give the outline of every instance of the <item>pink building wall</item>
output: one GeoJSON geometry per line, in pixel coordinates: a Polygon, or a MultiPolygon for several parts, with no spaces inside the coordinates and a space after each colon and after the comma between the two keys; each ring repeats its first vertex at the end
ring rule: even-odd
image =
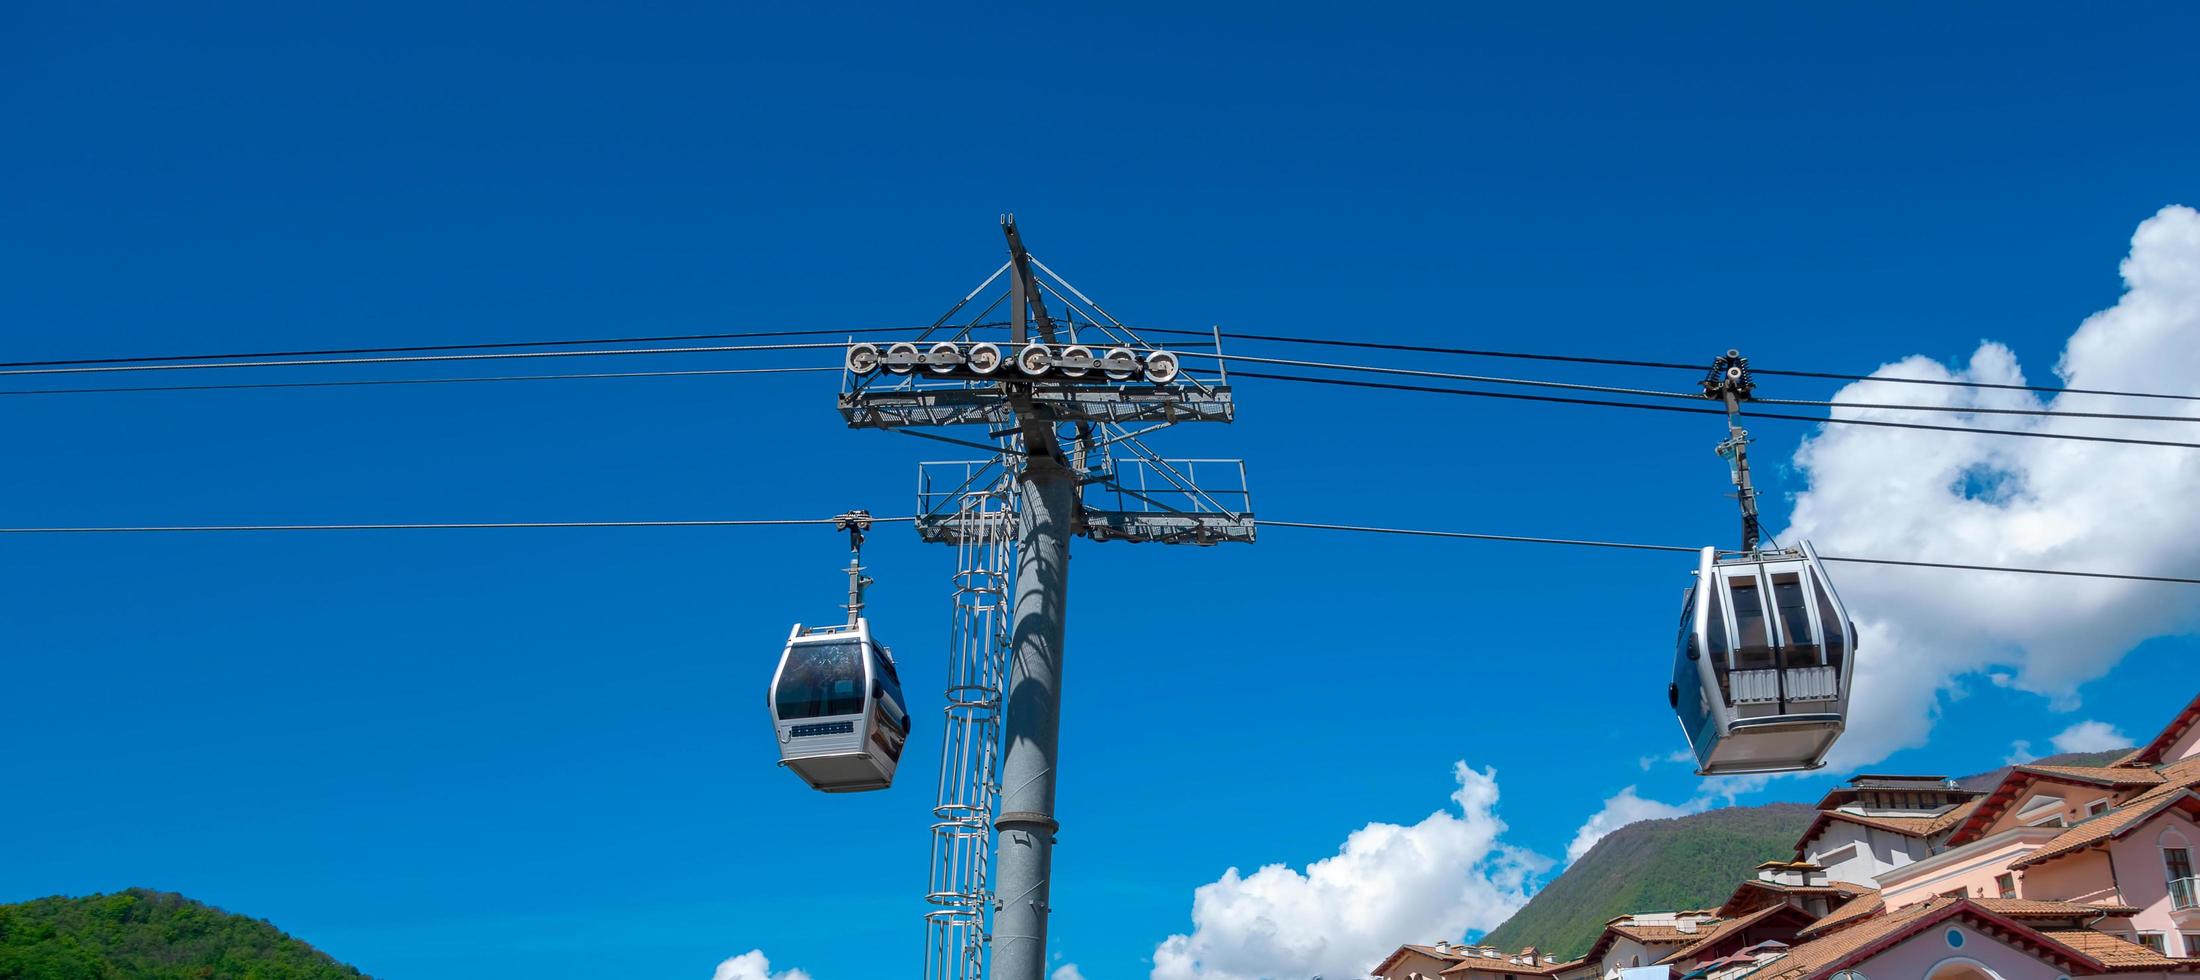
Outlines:
{"type": "MultiPolygon", "coordinates": [[[[1933,866],[1931,861],[1908,865],[1881,876],[1882,898],[1890,911],[1918,903],[1960,889],[1966,897],[1999,897],[1996,876],[2008,872],[2010,864],[2038,850],[2044,842],[2061,831],[2051,828],[2025,828],[2008,840],[1972,851],[1971,847],[1989,843],[1981,840],[1956,852],[1947,852],[1956,859],[1940,866],[1933,866]]],[[[2023,897],[2043,897],[2025,891],[2020,882],[2018,894],[2023,897]]]]}
{"type": "Polygon", "coordinates": [[[2103,930],[2128,936],[2134,932],[2159,932],[2165,935],[2165,948],[2171,955],[2200,956],[2200,949],[2183,948],[2182,933],[2200,933],[2200,910],[2173,913],[2163,852],[2167,847],[2186,847],[2200,860],[2200,825],[2179,810],[2168,810],[2112,842],[2106,848],[2062,857],[2024,871],[2019,893],[2025,898],[2090,902],[2116,902],[2141,909],[2125,926],[2123,919],[2102,923],[2103,930]]]}
{"type": "MultiPolygon", "coordinates": [[[[2106,800],[2112,805],[2120,800],[2136,794],[2139,790],[2118,790],[2109,788],[2066,784],[2044,780],[2036,782],[2018,798],[2015,804],[2007,809],[1979,837],[1985,837],[2028,824],[2018,819],[2019,812],[2038,795],[2060,796],[2065,801],[2060,811],[2065,824],[2075,824],[2088,817],[2087,807],[2094,802],[2106,800]]],[[[2042,819],[2043,814],[2031,814],[2033,820],[2042,819]]]]}
{"type": "Polygon", "coordinates": [[[1926,980],[1943,980],[1944,976],[1962,975],[1961,965],[1981,966],[2003,980],[2056,980],[2065,974],[2057,967],[2025,951],[2007,946],[1953,917],[1928,928],[1854,967],[1866,976],[1926,980]],[[1959,938],[1951,943],[1950,933],[1959,938]],[[1936,977],[1937,970],[1948,972],[1936,977]]]}
{"type": "Polygon", "coordinates": [[[2020,881],[2020,897],[2037,900],[2070,901],[2088,903],[2113,903],[2121,901],[2106,853],[2088,852],[2068,856],[2022,871],[2020,881]]]}
{"type": "Polygon", "coordinates": [[[2200,825],[2176,809],[2163,813],[2123,838],[2110,844],[2109,855],[2124,903],[2142,909],[2132,920],[2134,930],[2165,933],[2170,955],[2200,956],[2200,950],[2180,950],[2180,932],[2200,933],[2200,910],[2189,910],[2179,915],[2172,912],[2163,852],[2166,847],[2184,847],[2200,860],[2200,825]]]}

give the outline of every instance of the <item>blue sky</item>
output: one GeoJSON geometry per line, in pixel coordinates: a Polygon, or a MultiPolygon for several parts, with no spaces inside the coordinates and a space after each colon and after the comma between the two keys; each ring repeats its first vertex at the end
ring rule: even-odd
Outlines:
{"type": "MultiPolygon", "coordinates": [[[[2198,204],[2190,9],[2129,7],[2112,19],[2041,4],[1923,15],[1899,6],[1061,9],[383,6],[368,12],[70,4],[1,13],[0,330],[8,359],[818,327],[885,328],[926,322],[1000,261],[996,213],[1015,210],[1035,251],[1126,320],[1152,324],[1695,361],[1737,345],[1762,365],[1859,372],[1914,354],[1960,364],[1983,339],[2002,343],[2042,382],[2081,319],[2116,302],[2134,228],[2168,204],[2198,204]]],[[[761,690],[789,622],[834,616],[841,544],[817,528],[144,537],[12,536],[0,542],[7,754],[0,901],[148,885],[267,918],[380,977],[698,977],[751,947],[823,980],[915,968],[936,723],[918,730],[905,780],[886,794],[820,798],[774,767],[761,690]]],[[[1249,549],[1079,548],[1069,641],[1054,945],[1089,978],[1135,978],[1224,868],[1318,861],[1371,820],[1410,824],[1448,805],[1454,761],[1495,768],[1507,844],[1553,857],[1623,787],[1678,805],[1702,792],[1685,767],[1637,761],[1680,746],[1661,698],[1667,641],[1688,565],[1668,557],[1276,531],[1249,549]]],[[[5,525],[768,517],[907,510],[915,463],[947,448],[839,426],[829,381],[802,376],[18,398],[0,404],[10,448],[5,525]]],[[[1733,524],[1711,420],[1245,383],[1240,423],[1155,440],[1173,455],[1245,456],[1264,516],[1652,541],[1724,543],[1733,524]]],[[[2142,736],[2190,696],[2191,638],[2165,635],[2062,691],[2023,690],[2023,642],[1945,677],[1930,740],[1873,766],[1969,773],[2090,719],[2142,736]]],[[[889,528],[873,540],[875,627],[897,646],[920,707],[938,688],[951,553],[889,528]]],[[[1775,529],[1805,476],[1787,462],[1814,427],[1765,422],[1757,452],[1775,529]]],[[[1742,802],[1814,798],[1832,774],[1742,795],[1742,802]]],[[[1832,387],[1782,380],[1777,395],[1825,397],[1832,387]]]]}

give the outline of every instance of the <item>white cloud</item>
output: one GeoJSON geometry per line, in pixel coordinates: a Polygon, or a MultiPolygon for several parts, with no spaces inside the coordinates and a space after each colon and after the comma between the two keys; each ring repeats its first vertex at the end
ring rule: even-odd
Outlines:
{"type": "Polygon", "coordinates": [[[1170,936],[1155,949],[1151,980],[1252,980],[1269,977],[1360,976],[1402,942],[1462,937],[1468,929],[1492,929],[1527,901],[1530,880],[1550,867],[1549,859],[1501,843],[1506,826],[1494,813],[1499,793],[1493,770],[1478,771],[1461,762],[1454,765],[1456,810],[1439,810],[1412,827],[1373,822],[1349,835],[1337,854],[1308,864],[1304,874],[1277,863],[1243,876],[1236,867],[1193,893],[1193,932],[1170,936]]]}
{"type": "Polygon", "coordinates": [[[1568,848],[1566,862],[1569,866],[1584,855],[1606,836],[1624,826],[1644,820],[1669,818],[1688,815],[1709,809],[1713,801],[1708,794],[1678,805],[1638,797],[1635,786],[1630,785],[1604,801],[1603,807],[1579,828],[1568,848]]]}
{"type": "Polygon", "coordinates": [[[810,980],[809,975],[800,969],[791,969],[781,972],[771,972],[769,960],[761,950],[752,950],[721,962],[715,970],[712,980],[810,980]]]}
{"type": "Polygon", "coordinates": [[[1662,756],[1652,755],[1639,757],[1638,764],[1643,771],[1648,771],[1660,764],[1694,763],[1697,759],[1691,750],[1682,748],[1662,756]]]}
{"type": "MultiPolygon", "coordinates": [[[[1805,440],[1794,460],[1810,484],[1794,501],[1793,522],[1779,540],[1810,539],[1825,553],[2186,576],[2200,575],[2200,507],[2200,454],[2174,448],[1833,425],[1805,440]]],[[[2168,584],[1843,565],[1831,569],[1862,635],[1850,722],[1831,762],[1850,768],[1926,742],[1942,699],[1974,676],[2043,695],[2060,711],[2077,707],[2077,685],[2107,673],[2137,642],[2194,628],[2200,608],[2168,584]]],[[[2121,268],[2126,290],[2115,306],[2087,318],[2068,341],[2056,369],[2063,386],[2142,392],[2185,392],[2200,375],[2200,212],[2171,206],[2140,224],[2121,268]]],[[[1841,390],[1838,401],[2200,416],[2200,403],[2064,394],[2047,399],[2022,391],[1858,382],[1841,390]]],[[[2193,442],[2200,428],[2174,421],[2118,421],[1837,408],[1835,416],[2193,442]]],[[[2029,384],[2010,349],[1984,341],[1960,369],[1917,356],[1883,366],[1876,376],[2029,384]]]]}
{"type": "Polygon", "coordinates": [[[2132,739],[2108,723],[2094,720],[2078,722],[2052,738],[2052,742],[2058,752],[2098,752],[2131,747],[2134,743],[2132,739]]]}
{"type": "Polygon", "coordinates": [[[1080,970],[1074,963],[1068,963],[1054,970],[1050,976],[1050,980],[1084,980],[1080,970]]]}
{"type": "Polygon", "coordinates": [[[2011,745],[2010,753],[2003,760],[2005,765],[2019,765],[2027,763],[2038,757],[2032,750],[2030,740],[2014,740],[2011,745]]]}

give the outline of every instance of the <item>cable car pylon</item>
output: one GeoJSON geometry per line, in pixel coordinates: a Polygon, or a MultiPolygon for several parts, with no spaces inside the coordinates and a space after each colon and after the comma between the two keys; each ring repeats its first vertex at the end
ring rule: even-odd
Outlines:
{"type": "Polygon", "coordinates": [[[1241,460],[1166,459],[1146,448],[1141,436],[1184,422],[1228,422],[1236,410],[1225,375],[1204,376],[1185,369],[1177,353],[1152,346],[1028,251],[1012,216],[1001,217],[1009,258],[912,342],[850,345],[839,406],[850,427],[896,430],[961,445],[984,445],[917,430],[981,424],[995,452],[988,459],[921,464],[917,529],[923,539],[960,547],[939,802],[935,808],[932,879],[928,893],[926,980],[1045,980],[1053,846],[1060,825],[1054,813],[1070,538],[1203,545],[1254,540],[1255,528],[1241,460]],[[951,322],[991,289],[998,294],[967,322],[951,322]],[[1008,320],[986,322],[1005,303],[1008,320]]]}

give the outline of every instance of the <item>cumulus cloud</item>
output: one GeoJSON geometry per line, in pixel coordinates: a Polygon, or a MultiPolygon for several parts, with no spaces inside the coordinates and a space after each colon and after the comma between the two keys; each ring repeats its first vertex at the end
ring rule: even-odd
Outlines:
{"type": "MultiPolygon", "coordinates": [[[[2200,507],[2200,453],[2173,448],[1834,425],[1806,439],[1794,459],[1809,486],[1794,499],[1793,520],[1780,541],[1809,538],[1825,553],[2182,576],[2200,575],[2200,507]]],[[[1943,699],[1974,677],[2044,695],[2063,710],[2077,706],[2076,686],[2106,673],[2135,645],[2148,637],[2191,630],[2200,620],[2200,607],[2164,584],[1840,565],[1833,572],[1861,638],[1850,724],[1831,761],[1837,766],[1862,765],[1925,742],[1943,699]]],[[[2170,206],[2140,224],[2121,268],[2125,291],[2114,306],[2086,318],[2067,342],[2054,372],[2065,387],[2144,392],[2188,391],[2200,373],[2200,212],[2170,206]]],[[[1836,400],[1971,409],[2004,408],[2197,416],[2200,403],[2070,394],[2044,399],[2033,392],[1865,381],[1844,387],[1836,400]]],[[[2184,423],[1941,413],[1898,409],[1835,409],[1835,416],[2191,442],[2196,429],[2184,423]]],[[[1988,340],[1957,368],[1916,356],[1882,366],[1874,376],[2010,384],[2032,384],[2011,349],[1988,340]]]]}
{"type": "Polygon", "coordinates": [[[2097,752],[2128,748],[2134,744],[2132,739],[2108,723],[2095,720],[2078,722],[2052,738],[2052,742],[2058,752],[2097,752]]]}
{"type": "Polygon", "coordinates": [[[712,980],[810,980],[809,975],[800,969],[791,969],[781,972],[772,972],[767,958],[761,950],[752,950],[721,962],[715,970],[712,980]]]}
{"type": "Polygon", "coordinates": [[[2032,750],[2030,741],[2020,739],[2012,742],[2010,752],[2003,760],[2005,765],[2019,765],[2029,762],[2038,757],[2032,750]]]}
{"type": "Polygon", "coordinates": [[[1708,794],[1678,805],[1643,798],[1637,795],[1635,786],[1630,785],[1604,801],[1602,808],[1580,827],[1568,848],[1566,862],[1569,866],[1584,855],[1606,836],[1624,826],[1644,820],[1671,818],[1701,812],[1710,808],[1713,801],[1708,794]]]}
{"type": "Polygon", "coordinates": [[[1054,970],[1050,976],[1050,980],[1084,980],[1080,970],[1074,963],[1066,963],[1054,970]]]}
{"type": "Polygon", "coordinates": [[[1271,977],[1360,976],[1402,942],[1461,937],[1468,930],[1492,929],[1526,902],[1531,880],[1551,866],[1547,858],[1501,843],[1506,826],[1495,814],[1499,794],[1494,770],[1478,771],[1461,762],[1454,765],[1454,809],[1439,810],[1413,826],[1374,822],[1350,834],[1336,855],[1312,862],[1303,873],[1276,863],[1245,876],[1235,867],[1193,893],[1193,932],[1170,936],[1155,949],[1150,980],[1254,980],[1271,977]]]}
{"type": "Polygon", "coordinates": [[[1639,767],[1646,772],[1660,764],[1694,763],[1697,759],[1691,749],[1682,748],[1663,755],[1648,755],[1638,758],[1639,767]]]}

